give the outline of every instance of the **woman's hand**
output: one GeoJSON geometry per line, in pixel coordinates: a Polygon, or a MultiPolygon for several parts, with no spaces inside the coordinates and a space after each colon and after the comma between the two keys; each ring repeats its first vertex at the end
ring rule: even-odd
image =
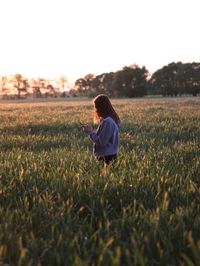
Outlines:
{"type": "Polygon", "coordinates": [[[93,127],[91,125],[87,124],[86,125],[82,125],[84,132],[86,132],[88,134],[92,133],[93,129],[93,127]]]}

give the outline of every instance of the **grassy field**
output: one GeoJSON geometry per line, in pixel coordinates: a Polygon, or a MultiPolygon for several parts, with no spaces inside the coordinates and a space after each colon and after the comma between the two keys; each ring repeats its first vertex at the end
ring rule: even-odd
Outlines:
{"type": "Polygon", "coordinates": [[[121,143],[118,161],[107,176],[98,165],[92,154],[92,143],[79,127],[79,121],[92,123],[93,114],[91,101],[66,102],[0,103],[0,266],[27,265],[68,265],[72,266],[101,265],[189,265],[187,266],[200,265],[200,98],[190,98],[164,99],[112,100],[121,120],[121,143]]]}

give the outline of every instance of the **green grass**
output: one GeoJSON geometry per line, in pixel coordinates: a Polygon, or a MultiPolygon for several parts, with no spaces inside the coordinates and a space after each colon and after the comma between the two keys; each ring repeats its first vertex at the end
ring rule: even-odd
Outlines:
{"type": "Polygon", "coordinates": [[[112,100],[121,119],[121,143],[118,161],[107,176],[92,156],[92,143],[79,126],[79,121],[92,123],[93,109],[91,101],[66,102],[0,103],[0,265],[71,265],[75,266],[90,265],[200,265],[200,98],[181,98],[177,99],[112,100]]]}

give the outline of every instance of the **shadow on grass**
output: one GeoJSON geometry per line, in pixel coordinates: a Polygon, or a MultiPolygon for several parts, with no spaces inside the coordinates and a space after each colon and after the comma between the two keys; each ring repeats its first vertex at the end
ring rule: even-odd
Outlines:
{"type": "MultiPolygon", "coordinates": [[[[71,124],[39,124],[23,126],[9,127],[0,130],[1,138],[1,150],[6,150],[14,148],[37,151],[64,148],[78,147],[78,146],[86,148],[86,147],[91,146],[91,142],[78,123],[71,124]]],[[[154,146],[156,149],[160,149],[173,146],[177,142],[183,143],[193,141],[200,143],[200,138],[199,131],[197,126],[187,129],[186,127],[179,131],[173,127],[167,128],[160,125],[150,125],[128,124],[122,123],[120,131],[120,145],[129,151],[136,148],[144,151],[148,151],[150,147],[154,146]]]]}
{"type": "Polygon", "coordinates": [[[156,125],[156,126],[149,125],[127,124],[122,124],[121,129],[121,145],[126,147],[127,146],[131,149],[139,146],[140,149],[148,150],[150,146],[154,145],[157,149],[159,147],[160,149],[173,146],[177,142],[184,143],[192,141],[197,141],[195,142],[200,143],[200,137],[199,130],[198,126],[193,126],[189,128],[184,128],[180,131],[173,127],[167,128],[163,126],[156,125]]]}
{"type": "Polygon", "coordinates": [[[0,131],[1,137],[1,142],[0,146],[1,150],[6,151],[10,149],[16,148],[24,150],[39,151],[43,150],[47,151],[55,149],[66,148],[70,149],[70,148],[79,146],[81,148],[91,146],[91,142],[86,134],[82,130],[79,124],[75,123],[73,124],[63,124],[49,125],[45,124],[35,125],[30,125],[23,127],[8,127],[0,131]]]}

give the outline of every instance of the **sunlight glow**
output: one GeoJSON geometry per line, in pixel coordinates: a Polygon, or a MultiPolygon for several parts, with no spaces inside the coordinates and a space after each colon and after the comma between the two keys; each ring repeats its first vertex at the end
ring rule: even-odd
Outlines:
{"type": "Polygon", "coordinates": [[[1,34],[0,51],[0,76],[21,73],[26,76],[33,77],[55,78],[65,75],[71,82],[89,73],[100,74],[104,72],[115,71],[135,63],[141,66],[145,65],[150,73],[173,61],[192,62],[200,62],[200,48],[199,27],[200,21],[198,0],[170,0],[166,1],[154,0],[83,0],[17,0],[0,1],[0,30],[1,34]]]}

